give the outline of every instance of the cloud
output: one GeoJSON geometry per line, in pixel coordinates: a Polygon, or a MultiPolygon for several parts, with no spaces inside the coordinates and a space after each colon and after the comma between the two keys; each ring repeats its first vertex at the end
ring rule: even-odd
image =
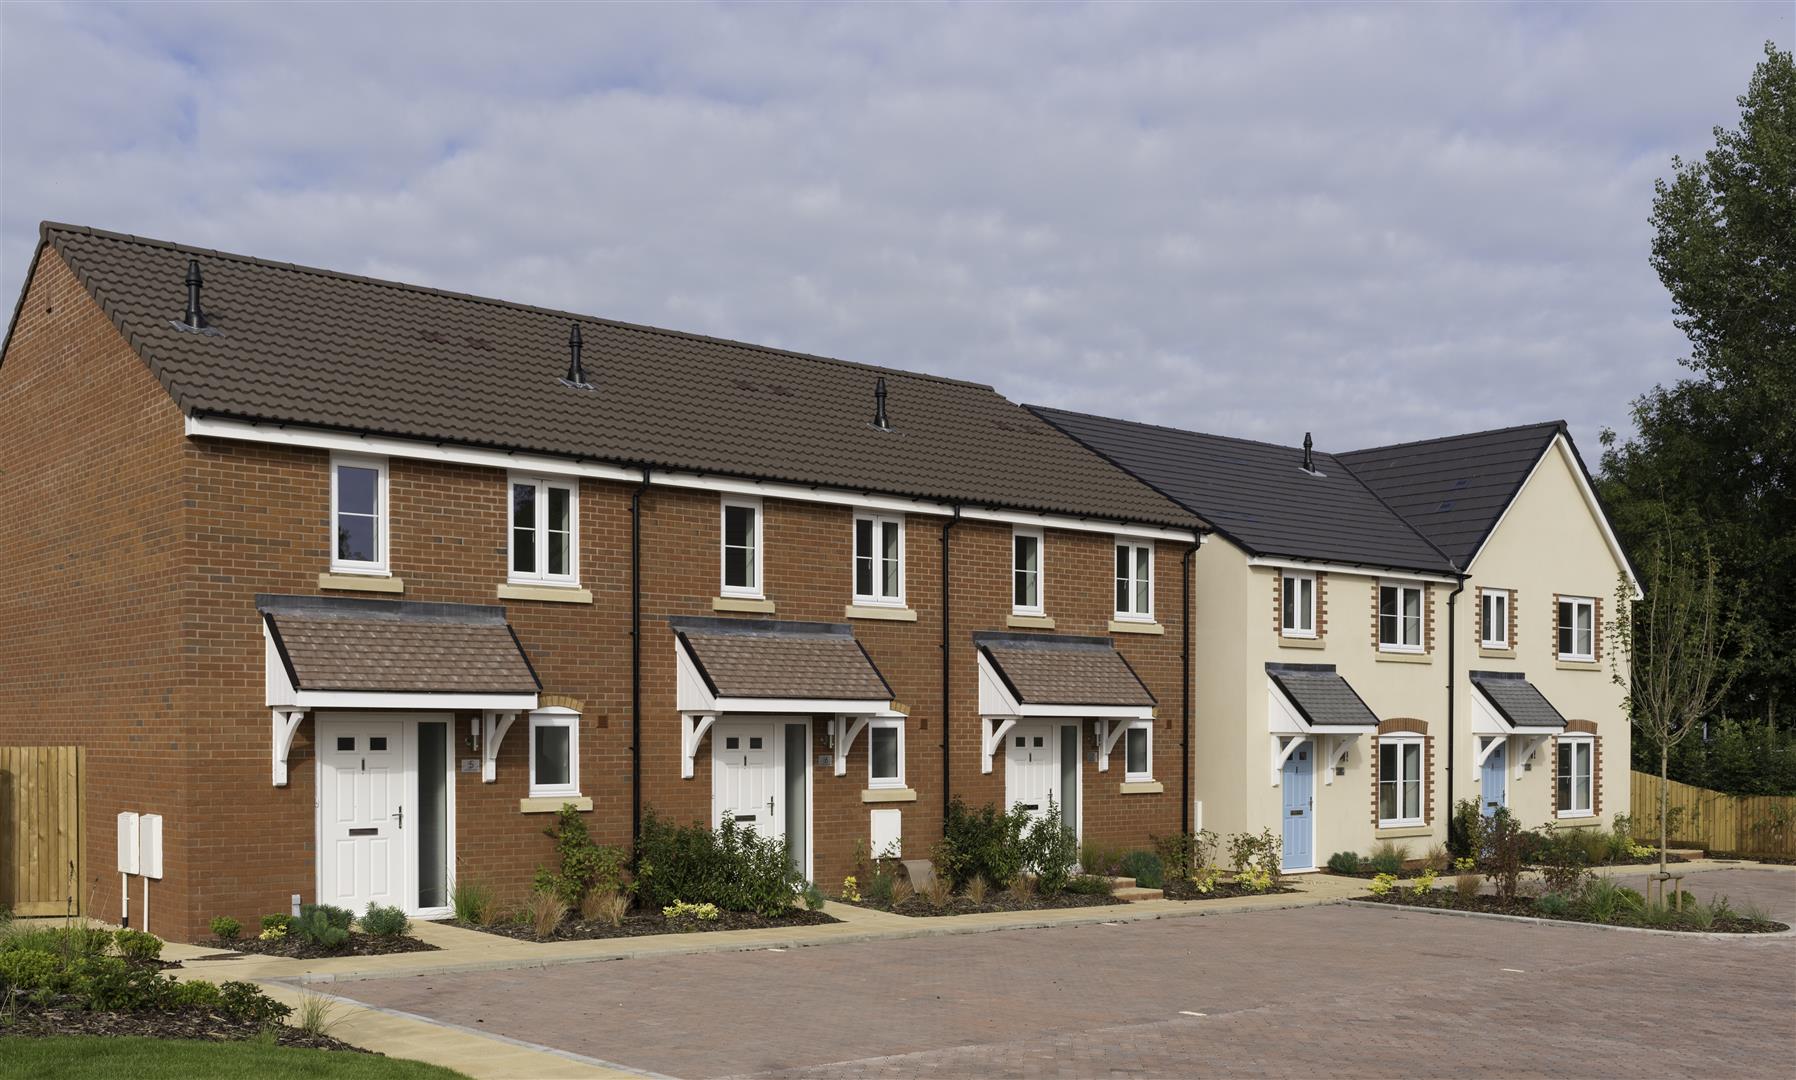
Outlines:
{"type": "Polygon", "coordinates": [[[1711,144],[1710,125],[1728,123],[1765,38],[1791,40],[1789,5],[1244,7],[1224,6],[370,6],[5,6],[0,16],[0,289],[16,291],[44,217],[990,382],[1014,398],[1216,431],[1341,448],[1560,416],[1591,452],[1600,425],[1625,426],[1629,399],[1677,373],[1684,345],[1646,260],[1652,180],[1711,144]]]}

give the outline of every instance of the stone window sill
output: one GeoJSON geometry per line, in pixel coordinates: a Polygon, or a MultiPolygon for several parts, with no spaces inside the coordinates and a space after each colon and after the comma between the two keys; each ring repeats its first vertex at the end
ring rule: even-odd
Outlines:
{"type": "Polygon", "coordinates": [[[401,578],[390,576],[347,574],[339,574],[323,572],[318,575],[318,588],[327,590],[356,591],[397,594],[404,592],[404,583],[401,578]]]}
{"type": "Polygon", "coordinates": [[[1119,784],[1119,794],[1158,794],[1164,792],[1164,786],[1162,782],[1155,780],[1141,781],[1123,782],[1119,784]]]}
{"type": "Polygon", "coordinates": [[[592,811],[593,805],[591,797],[583,796],[558,796],[525,798],[519,800],[519,808],[521,813],[552,813],[559,812],[563,805],[572,804],[578,811],[592,811]]]}
{"type": "Polygon", "coordinates": [[[1324,639],[1314,638],[1286,637],[1281,635],[1277,643],[1280,647],[1287,648],[1310,649],[1322,649],[1326,647],[1324,639]]]}
{"type": "Polygon", "coordinates": [[[1054,629],[1056,624],[1053,618],[1044,616],[1022,615],[1012,614],[1007,619],[1007,627],[1015,628],[1054,629]]]}
{"type": "Polygon", "coordinates": [[[1108,624],[1109,633],[1119,633],[1153,635],[1163,635],[1165,631],[1163,625],[1153,621],[1111,620],[1108,624]]]}
{"type": "Polygon", "coordinates": [[[1431,655],[1427,653],[1396,652],[1380,650],[1376,655],[1376,660],[1380,662],[1388,662],[1422,664],[1430,664],[1432,660],[1431,655]]]}
{"type": "Polygon", "coordinates": [[[908,788],[874,788],[864,789],[861,793],[861,802],[866,803],[882,803],[915,802],[918,797],[916,790],[908,788]]]}
{"type": "Polygon", "coordinates": [[[713,611],[726,612],[773,614],[776,610],[775,604],[772,600],[741,597],[715,597],[712,602],[713,611]]]}
{"type": "Polygon", "coordinates": [[[1516,652],[1513,648],[1503,649],[1497,649],[1480,646],[1478,654],[1481,658],[1491,658],[1512,659],[1516,658],[1516,652]]]}
{"type": "Polygon", "coordinates": [[[1560,670],[1593,671],[1601,671],[1601,665],[1595,661],[1577,661],[1560,659],[1556,661],[1556,668],[1560,670]]]}
{"type": "Polygon", "coordinates": [[[501,599],[526,600],[563,603],[590,604],[594,601],[590,590],[571,586],[558,586],[515,583],[502,583],[497,588],[497,597],[501,599]]]}
{"type": "Polygon", "coordinates": [[[1425,825],[1379,827],[1375,829],[1374,839],[1391,839],[1425,837],[1433,834],[1433,827],[1425,825]]]}
{"type": "Polygon", "coordinates": [[[915,622],[919,619],[916,611],[907,607],[875,605],[854,605],[850,604],[844,610],[845,617],[851,619],[882,620],[888,621],[915,622]]]}

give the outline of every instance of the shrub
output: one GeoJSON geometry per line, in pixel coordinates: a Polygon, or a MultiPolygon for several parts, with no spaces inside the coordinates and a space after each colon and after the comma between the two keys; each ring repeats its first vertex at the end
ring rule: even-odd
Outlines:
{"type": "Polygon", "coordinates": [[[262,931],[275,931],[278,936],[284,936],[292,930],[297,917],[286,914],[268,914],[261,917],[260,924],[262,931]]]}
{"type": "Polygon", "coordinates": [[[1014,900],[1026,906],[1035,902],[1037,895],[1037,886],[1034,878],[1026,874],[1018,873],[1010,883],[1009,891],[1014,900]]]}
{"type": "Polygon", "coordinates": [[[1206,866],[1193,872],[1189,879],[1192,883],[1195,890],[1200,894],[1207,894],[1214,891],[1221,874],[1220,869],[1214,866],[1206,866]]]}
{"type": "Polygon", "coordinates": [[[928,904],[933,908],[939,910],[946,909],[952,901],[954,895],[951,883],[944,877],[940,875],[934,875],[920,893],[928,904]]]}
{"type": "Polygon", "coordinates": [[[1165,881],[1164,867],[1160,858],[1155,852],[1138,850],[1127,853],[1121,861],[1119,868],[1121,876],[1134,878],[1139,887],[1154,889],[1163,888],[1165,881]]]}
{"type": "Polygon", "coordinates": [[[898,875],[883,866],[875,865],[871,869],[867,877],[866,895],[876,904],[890,907],[894,900],[897,886],[900,882],[898,875]]]}
{"type": "Polygon", "coordinates": [[[846,902],[857,903],[863,900],[859,887],[858,875],[847,875],[843,881],[840,895],[846,902]]]}
{"type": "Polygon", "coordinates": [[[1382,897],[1388,895],[1395,889],[1398,880],[1394,874],[1384,873],[1379,873],[1372,880],[1368,887],[1372,895],[1382,897]]]}
{"type": "Polygon", "coordinates": [[[235,1019],[265,1023],[279,1022],[292,1013],[291,1007],[269,997],[256,984],[242,981],[229,981],[218,986],[223,1010],[235,1019]]]}
{"type": "Polygon", "coordinates": [[[1634,857],[1633,850],[1637,845],[1633,841],[1631,815],[1624,813],[1616,813],[1613,818],[1611,831],[1606,836],[1608,861],[1624,862],[1634,857]]]}
{"type": "Polygon", "coordinates": [[[339,1023],[341,1018],[335,1015],[335,1003],[324,995],[309,991],[301,992],[295,1025],[310,1036],[328,1036],[331,1030],[339,1023]]]}
{"type": "Polygon", "coordinates": [[[1227,842],[1236,879],[1244,883],[1257,882],[1263,878],[1266,883],[1253,891],[1263,891],[1279,883],[1281,871],[1282,840],[1273,834],[1268,827],[1257,834],[1243,833],[1230,835],[1227,842]]]}
{"type": "Polygon", "coordinates": [[[455,921],[474,926],[485,925],[495,913],[495,895],[491,886],[474,878],[459,875],[450,890],[450,899],[455,921]]]}
{"type": "Polygon", "coordinates": [[[1486,823],[1483,863],[1485,877],[1495,884],[1499,896],[1506,901],[1512,901],[1518,893],[1526,839],[1516,820],[1507,808],[1499,808],[1486,823]]]}
{"type": "Polygon", "coordinates": [[[695,921],[708,922],[717,921],[722,913],[714,903],[689,903],[682,901],[675,901],[674,903],[663,908],[663,915],[671,921],[695,921]]]}
{"type": "Polygon", "coordinates": [[[1429,868],[1415,878],[1412,883],[1412,895],[1419,897],[1425,896],[1431,892],[1437,877],[1435,869],[1429,868]]]}
{"type": "Polygon", "coordinates": [[[1635,890],[1616,884],[1612,878],[1598,877],[1592,880],[1582,894],[1579,904],[1585,914],[1597,922],[1608,923],[1625,913],[1643,913],[1645,908],[1644,898],[1635,890]]]}
{"type": "Polygon", "coordinates": [[[66,964],[53,953],[38,950],[12,949],[0,953],[0,989],[25,992],[41,989],[58,990],[66,985],[66,964]]]}
{"type": "Polygon", "coordinates": [[[409,920],[400,907],[371,904],[360,921],[362,930],[375,938],[390,939],[404,936],[410,928],[409,920]]]}
{"type": "Polygon", "coordinates": [[[177,982],[169,992],[167,1000],[170,1007],[203,1009],[209,1011],[223,1011],[223,997],[219,987],[214,983],[198,980],[184,982],[177,982]]]}
{"type": "Polygon", "coordinates": [[[1447,848],[1443,845],[1437,843],[1431,845],[1423,859],[1423,868],[1438,873],[1447,870],[1451,863],[1447,848]]]}
{"type": "Polygon", "coordinates": [[[590,920],[603,922],[612,927],[621,927],[628,913],[631,901],[629,897],[613,892],[589,893],[587,906],[592,908],[592,914],[587,916],[590,920]]]}
{"type": "Polygon", "coordinates": [[[1409,851],[1407,846],[1387,840],[1379,843],[1367,861],[1370,868],[1381,874],[1396,875],[1400,874],[1409,858],[1409,851]]]}
{"type": "Polygon", "coordinates": [[[349,941],[349,929],[354,914],[346,909],[330,905],[309,904],[301,906],[301,912],[292,932],[308,943],[332,950],[344,947],[349,941]]]}
{"type": "Polygon", "coordinates": [[[153,970],[131,965],[120,956],[86,956],[69,963],[70,991],[90,1010],[122,1011],[158,1007],[166,1002],[166,985],[172,984],[172,980],[153,970]]]}
{"type": "Polygon", "coordinates": [[[114,941],[121,956],[130,961],[140,963],[157,960],[163,948],[164,942],[154,935],[143,931],[131,929],[122,929],[115,932],[114,941]]]}
{"type": "Polygon", "coordinates": [[[1163,877],[1167,880],[1188,880],[1199,870],[1208,866],[1214,861],[1217,843],[1217,835],[1209,830],[1200,830],[1194,833],[1180,833],[1165,837],[1152,836],[1153,847],[1162,862],[1163,877]]]}
{"type": "Polygon", "coordinates": [[[1360,856],[1354,851],[1340,851],[1330,856],[1326,864],[1327,869],[1332,872],[1348,875],[1356,874],[1360,870],[1361,861],[1360,856]]]}
{"type": "Polygon", "coordinates": [[[1449,825],[1449,852],[1457,859],[1471,859],[1476,860],[1482,856],[1486,841],[1487,819],[1483,816],[1478,802],[1468,799],[1461,799],[1455,805],[1453,815],[1449,825]]]}
{"type": "Polygon", "coordinates": [[[950,803],[942,840],[937,844],[933,856],[938,875],[945,875],[956,888],[962,888],[975,875],[983,876],[994,888],[1007,888],[1026,864],[1023,837],[1030,823],[1030,814],[1019,807],[1004,813],[990,803],[971,811],[957,795],[950,803]]]}
{"type": "Polygon", "coordinates": [[[1024,836],[1023,846],[1025,864],[1037,880],[1037,886],[1044,895],[1055,895],[1062,891],[1072,875],[1077,859],[1077,843],[1075,831],[1063,822],[1058,805],[1051,795],[1046,802],[1044,813],[1030,823],[1024,836]]]}
{"type": "MultiPolygon", "coordinates": [[[[889,908],[894,908],[911,899],[916,893],[915,889],[907,879],[894,879],[887,893],[888,899],[885,904],[889,908]]],[[[935,880],[942,880],[939,876],[935,880]]]]}
{"type": "Polygon", "coordinates": [[[981,906],[985,904],[990,887],[984,876],[975,874],[967,883],[965,893],[974,903],[981,906]]]}
{"type": "Polygon", "coordinates": [[[1478,895],[1483,879],[1479,874],[1472,872],[1461,872],[1455,879],[1455,885],[1458,896],[1463,900],[1478,895]]]}
{"type": "Polygon", "coordinates": [[[825,905],[826,899],[822,891],[812,882],[806,882],[801,893],[802,898],[807,909],[813,911],[820,911],[825,905]]]}
{"type": "Polygon", "coordinates": [[[545,939],[553,937],[569,913],[568,905],[555,890],[544,889],[533,892],[524,908],[527,922],[536,938],[545,939]]]}
{"type": "Polygon", "coordinates": [[[241,932],[241,923],[234,918],[227,916],[217,916],[210,921],[210,929],[216,938],[228,941],[236,939],[241,932]]]}
{"type": "Polygon", "coordinates": [[[663,821],[651,811],[645,813],[636,853],[636,889],[642,902],[662,908],[676,902],[712,903],[725,910],[754,912],[775,918],[789,910],[804,880],[792,865],[785,841],[765,838],[726,815],[715,830],[700,825],[674,826],[663,821]]]}
{"type": "Polygon", "coordinates": [[[536,869],[534,885],[537,890],[547,889],[556,892],[571,909],[578,909],[588,894],[594,890],[624,893],[623,870],[628,857],[624,849],[599,845],[592,840],[582,813],[571,804],[564,804],[544,834],[553,840],[558,866],[554,871],[540,866],[536,869]]]}
{"type": "Polygon", "coordinates": [[[1125,857],[1125,851],[1117,845],[1086,839],[1080,846],[1079,865],[1084,872],[1090,874],[1116,874],[1125,857]]]}
{"type": "Polygon", "coordinates": [[[1065,887],[1067,893],[1096,896],[1109,896],[1114,894],[1115,886],[1114,880],[1109,876],[1094,874],[1079,874],[1070,879],[1065,887]]]}
{"type": "Polygon", "coordinates": [[[1563,894],[1556,892],[1549,892],[1535,901],[1534,906],[1536,911],[1548,917],[1563,917],[1571,911],[1572,904],[1563,894]]]}

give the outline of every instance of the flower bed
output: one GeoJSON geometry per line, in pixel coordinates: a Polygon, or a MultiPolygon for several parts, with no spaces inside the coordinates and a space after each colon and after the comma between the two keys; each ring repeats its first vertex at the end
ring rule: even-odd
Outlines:
{"type": "Polygon", "coordinates": [[[1206,891],[1200,891],[1195,882],[1187,881],[1168,881],[1163,888],[1166,899],[1190,901],[1225,899],[1293,893],[1298,892],[1297,888],[1284,884],[1273,885],[1263,888],[1254,888],[1244,883],[1233,881],[1217,881],[1206,891]]]}
{"type": "Polygon", "coordinates": [[[551,934],[541,937],[528,920],[507,920],[484,924],[457,922],[453,924],[464,928],[526,941],[562,941],[637,937],[663,934],[770,928],[827,924],[841,921],[822,912],[795,907],[779,917],[769,917],[753,912],[717,910],[714,918],[670,917],[658,910],[631,910],[616,926],[606,920],[592,920],[570,917],[563,919],[551,934]]]}
{"type": "Polygon", "coordinates": [[[370,1052],[327,1035],[309,1033],[296,1026],[224,1015],[210,1009],[192,1008],[149,1011],[94,1011],[78,1006],[54,1005],[35,1007],[27,1004],[19,1007],[11,1018],[0,1024],[0,1035],[29,1037],[92,1036],[116,1037],[130,1036],[166,1039],[189,1039],[209,1042],[271,1038],[278,1045],[299,1048],[366,1053],[370,1052]]]}
{"type": "Polygon", "coordinates": [[[399,908],[371,905],[357,927],[352,911],[328,905],[301,905],[300,915],[272,914],[261,917],[259,934],[241,938],[242,929],[237,919],[221,916],[210,922],[215,936],[202,944],[211,948],[300,959],[376,955],[435,950],[439,947],[425,943],[410,934],[410,921],[399,908]]]}
{"type": "Polygon", "coordinates": [[[438,946],[427,943],[413,936],[379,937],[351,929],[346,943],[337,947],[331,947],[291,935],[268,939],[255,938],[241,939],[209,939],[198,944],[208,948],[298,959],[317,959],[342,956],[367,956],[438,950],[438,946]]]}
{"type": "Polygon", "coordinates": [[[1587,903],[1522,896],[1508,898],[1484,894],[1464,895],[1454,892],[1431,889],[1418,893],[1408,889],[1396,889],[1383,895],[1366,895],[1355,899],[1402,907],[1479,912],[1601,925],[1637,927],[1690,932],[1739,933],[1768,933],[1786,930],[1790,927],[1755,913],[1732,912],[1723,900],[1714,905],[1704,905],[1686,894],[1685,911],[1648,907],[1644,901],[1624,900],[1613,912],[1598,912],[1587,903]]]}
{"type": "Polygon", "coordinates": [[[1127,903],[1107,893],[1062,892],[1051,895],[1018,895],[1008,890],[989,891],[978,901],[965,893],[947,897],[939,903],[922,894],[912,894],[892,903],[883,903],[871,898],[863,898],[857,901],[831,898],[836,902],[913,917],[939,917],[996,912],[1011,912],[1105,906],[1127,903]]]}

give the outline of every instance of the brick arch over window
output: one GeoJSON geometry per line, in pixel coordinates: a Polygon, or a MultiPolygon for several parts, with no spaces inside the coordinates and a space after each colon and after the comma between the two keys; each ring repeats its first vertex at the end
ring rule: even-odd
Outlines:
{"type": "Polygon", "coordinates": [[[1427,723],[1423,720],[1411,718],[1393,718],[1382,721],[1379,725],[1377,730],[1379,734],[1387,734],[1399,732],[1406,732],[1426,735],[1428,728],[1427,723]]]}
{"type": "Polygon", "coordinates": [[[539,708],[563,708],[576,713],[584,713],[584,702],[580,699],[566,695],[554,694],[542,694],[539,699],[539,708]]]}
{"type": "Polygon", "coordinates": [[[1593,735],[1598,735],[1597,725],[1592,721],[1579,719],[1567,719],[1565,728],[1566,734],[1579,733],[1593,735]]]}
{"type": "Polygon", "coordinates": [[[1436,793],[1434,773],[1435,751],[1435,738],[1429,734],[1427,721],[1414,718],[1392,718],[1380,722],[1369,749],[1371,760],[1371,823],[1376,829],[1379,825],[1379,773],[1381,758],[1379,750],[1379,736],[1396,735],[1421,735],[1423,747],[1422,761],[1423,777],[1423,789],[1422,808],[1424,825],[1432,824],[1435,819],[1435,805],[1436,793]]]}

